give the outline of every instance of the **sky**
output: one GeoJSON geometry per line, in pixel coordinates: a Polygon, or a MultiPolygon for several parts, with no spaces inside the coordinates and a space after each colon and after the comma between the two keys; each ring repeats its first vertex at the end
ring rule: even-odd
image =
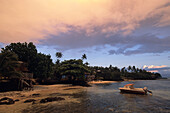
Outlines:
{"type": "Polygon", "coordinates": [[[107,66],[112,65],[120,68],[129,66],[130,65],[135,65],[136,67],[146,69],[153,72],[159,72],[165,76],[170,75],[170,0],[16,0],[0,0],[0,47],[4,47],[4,46],[14,42],[33,42],[37,47],[38,51],[52,56],[54,62],[56,61],[55,52],[62,52],[63,56],[62,60],[82,58],[81,57],[84,52],[87,56],[87,60],[91,66],[107,66]]]}

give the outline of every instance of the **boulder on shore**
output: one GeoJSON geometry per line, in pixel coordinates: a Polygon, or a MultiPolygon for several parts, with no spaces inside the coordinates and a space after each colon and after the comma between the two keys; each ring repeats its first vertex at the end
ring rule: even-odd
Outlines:
{"type": "Polygon", "coordinates": [[[0,105],[7,104],[8,105],[16,103],[15,102],[13,99],[6,97],[2,98],[0,100],[0,105]]]}
{"type": "Polygon", "coordinates": [[[19,101],[19,99],[16,99],[15,102],[19,101]]]}
{"type": "Polygon", "coordinates": [[[60,97],[48,97],[44,99],[42,99],[41,98],[40,103],[45,103],[54,101],[58,101],[65,100],[64,98],[60,97]]]}
{"type": "Polygon", "coordinates": [[[41,95],[39,93],[35,93],[30,96],[37,97],[41,95]]]}
{"type": "Polygon", "coordinates": [[[28,103],[36,101],[35,99],[27,99],[29,100],[25,100],[24,103],[28,103]]]}

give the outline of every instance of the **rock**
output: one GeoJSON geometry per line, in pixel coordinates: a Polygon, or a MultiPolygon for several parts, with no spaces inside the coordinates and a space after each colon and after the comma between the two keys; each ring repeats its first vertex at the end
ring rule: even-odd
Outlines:
{"type": "Polygon", "coordinates": [[[65,100],[64,98],[60,97],[48,97],[44,99],[42,99],[41,98],[40,103],[45,103],[54,101],[58,101],[65,100]]]}
{"type": "Polygon", "coordinates": [[[34,93],[36,94],[33,94],[31,95],[36,97],[41,95],[38,93],[34,93]]]}
{"type": "Polygon", "coordinates": [[[0,105],[7,104],[7,105],[12,104],[14,104],[16,102],[12,99],[7,97],[3,97],[5,98],[0,99],[0,105]]]}
{"type": "Polygon", "coordinates": [[[16,99],[15,102],[20,100],[18,99],[16,99]]]}
{"type": "Polygon", "coordinates": [[[25,100],[24,103],[28,103],[36,101],[35,99],[27,99],[29,100],[25,100]]]}

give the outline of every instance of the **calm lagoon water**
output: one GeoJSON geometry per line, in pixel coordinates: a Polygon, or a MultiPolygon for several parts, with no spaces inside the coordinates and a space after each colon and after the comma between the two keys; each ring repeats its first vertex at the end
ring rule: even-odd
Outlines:
{"type": "Polygon", "coordinates": [[[122,82],[115,83],[102,85],[103,84],[97,85],[93,85],[93,87],[87,89],[86,96],[87,94],[88,101],[86,104],[90,105],[87,108],[87,112],[98,113],[118,112],[123,113],[121,112],[128,113],[170,113],[170,79],[166,79],[168,80],[142,80],[138,81],[122,82]],[[123,86],[129,83],[134,83],[135,85],[135,87],[145,87],[145,86],[153,92],[153,95],[146,95],[126,94],[121,94],[118,88],[123,86]]]}
{"type": "Polygon", "coordinates": [[[82,93],[71,95],[75,98],[79,99],[81,101],[78,103],[69,103],[65,105],[60,106],[53,104],[55,105],[46,106],[45,110],[40,107],[39,111],[34,109],[30,110],[33,112],[54,113],[170,113],[170,79],[166,79],[164,80],[144,80],[120,82],[109,84],[102,84],[94,85],[91,87],[89,87],[81,92],[82,93]],[[129,83],[134,83],[136,88],[137,87],[146,87],[153,92],[153,95],[145,95],[127,94],[121,94],[118,88],[123,86],[129,83]]]}

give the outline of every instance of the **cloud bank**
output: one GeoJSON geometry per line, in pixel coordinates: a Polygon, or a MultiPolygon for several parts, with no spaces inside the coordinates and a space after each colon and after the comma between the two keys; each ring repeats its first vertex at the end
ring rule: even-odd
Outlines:
{"type": "Polygon", "coordinates": [[[0,42],[5,43],[31,41],[41,45],[55,46],[58,49],[66,50],[71,49],[84,48],[88,47],[109,45],[113,47],[107,52],[110,54],[122,54],[129,55],[133,54],[154,53],[160,53],[170,51],[170,45],[167,43],[170,42],[170,35],[169,31],[170,27],[170,0],[127,0],[73,0],[47,0],[9,0],[0,1],[0,42]]]}
{"type": "Polygon", "coordinates": [[[170,67],[169,67],[166,65],[156,66],[152,65],[148,66],[144,65],[143,68],[144,69],[150,72],[158,72],[162,74],[162,75],[166,75],[167,77],[170,76],[169,74],[170,72],[170,67]]]}

